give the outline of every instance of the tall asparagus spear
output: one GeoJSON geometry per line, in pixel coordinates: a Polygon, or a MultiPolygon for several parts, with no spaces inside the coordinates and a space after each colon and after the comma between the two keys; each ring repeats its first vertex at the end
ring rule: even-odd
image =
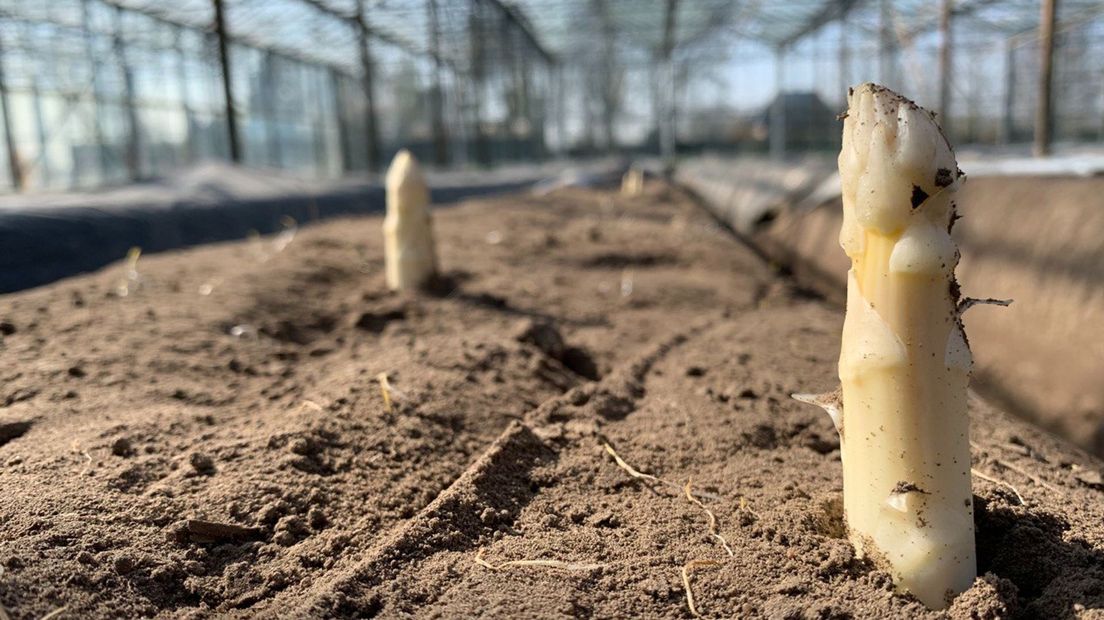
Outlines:
{"type": "Polygon", "coordinates": [[[960,254],[949,233],[956,217],[952,196],[963,179],[952,149],[930,113],[886,88],[865,83],[850,92],[839,163],[844,213],[839,242],[852,261],[839,367],[843,398],[797,396],[827,408],[840,432],[844,472],[844,504],[850,539],[859,553],[890,571],[900,589],[911,593],[931,608],[945,608],[953,596],[972,586],[976,569],[966,397],[972,358],[959,315],[959,294],[954,272],[960,254]]]}
{"type": "Polygon", "coordinates": [[[394,290],[414,289],[425,285],[435,276],[437,269],[435,245],[429,209],[430,199],[429,191],[417,161],[409,151],[403,149],[397,153],[390,166],[386,176],[386,214],[383,225],[385,241],[385,265],[387,285],[394,290]]]}

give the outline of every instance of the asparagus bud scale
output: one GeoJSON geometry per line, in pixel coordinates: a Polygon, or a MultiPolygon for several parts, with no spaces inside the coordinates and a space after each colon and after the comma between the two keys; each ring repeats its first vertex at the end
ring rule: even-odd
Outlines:
{"type": "Polygon", "coordinates": [[[426,285],[437,272],[435,246],[429,210],[430,199],[428,187],[416,160],[410,152],[404,149],[397,153],[386,175],[386,214],[383,225],[385,245],[385,264],[387,285],[394,290],[412,289],[426,285]]]}
{"type": "Polygon", "coordinates": [[[842,414],[837,410],[844,474],[844,504],[850,539],[860,553],[891,572],[898,587],[935,609],[946,608],[953,596],[972,586],[976,569],[966,397],[972,358],[959,315],[959,294],[954,272],[960,254],[949,232],[957,216],[952,198],[963,178],[952,149],[930,113],[886,88],[865,84],[850,91],[839,163],[844,217],[839,241],[852,262],[847,281],[847,302],[839,366],[842,389],[842,414]]]}

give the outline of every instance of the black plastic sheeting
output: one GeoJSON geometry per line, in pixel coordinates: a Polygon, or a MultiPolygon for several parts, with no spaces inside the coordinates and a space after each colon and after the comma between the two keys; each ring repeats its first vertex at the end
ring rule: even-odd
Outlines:
{"type": "MultiPolygon", "coordinates": [[[[231,198],[215,201],[186,201],[120,205],[108,208],[71,206],[0,210],[0,293],[12,292],[46,284],[65,277],[94,270],[124,258],[131,247],[139,246],[145,254],[215,242],[245,238],[252,230],[265,234],[283,230],[282,218],[289,216],[301,224],[346,215],[379,213],[385,210],[385,195],[382,186],[373,183],[317,192],[252,198],[231,198]]],[[[532,187],[543,179],[536,176],[502,182],[433,187],[432,194],[433,205],[451,204],[466,198],[518,191],[532,187]]]]}

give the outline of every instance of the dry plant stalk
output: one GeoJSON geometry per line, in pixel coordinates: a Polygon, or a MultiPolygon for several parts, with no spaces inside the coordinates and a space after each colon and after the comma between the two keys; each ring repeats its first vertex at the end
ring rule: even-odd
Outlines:
{"type": "Polygon", "coordinates": [[[734,552],[725,538],[717,531],[717,520],[715,514],[693,495],[691,489],[692,479],[689,479],[684,487],[684,493],[687,499],[701,508],[707,515],[709,531],[712,537],[720,543],[730,558],[735,556],[734,552]]]}
{"type": "Polygon", "coordinates": [[[39,620],[52,620],[59,617],[68,610],[68,605],[57,608],[42,616],[39,620]]]}
{"type": "Polygon", "coordinates": [[[475,563],[488,569],[497,571],[513,567],[540,567],[553,568],[571,571],[586,571],[600,569],[606,565],[599,563],[572,563],[556,560],[516,560],[508,561],[497,564],[492,564],[484,559],[485,549],[479,549],[474,559],[475,563]]]}
{"type": "Polygon", "coordinates": [[[386,413],[391,414],[394,412],[393,403],[391,396],[392,389],[386,372],[382,372],[377,375],[377,380],[380,386],[381,395],[385,405],[386,413]]]}
{"type": "MultiPolygon", "coordinates": [[[[658,483],[678,489],[689,501],[703,510],[707,516],[709,533],[713,538],[719,542],[729,557],[734,557],[735,553],[727,541],[717,530],[717,520],[715,514],[702,503],[694,494],[692,490],[692,479],[688,479],[684,486],[639,471],[624,461],[610,445],[604,442],[603,447],[608,454],[614,459],[617,465],[632,477],[658,483]]],[[[702,617],[697,607],[689,578],[690,573],[696,568],[719,566],[719,562],[712,560],[691,560],[682,567],[681,576],[686,596],[687,605],[693,617],[702,617]]],[[[748,507],[746,498],[741,497],[739,509],[748,511],[757,514],[748,507]]]]}
{"type": "MultiPolygon", "coordinates": [[[[1062,493],[1061,489],[1043,480],[1037,476],[1022,468],[1002,459],[995,459],[991,462],[1000,467],[1015,472],[1026,478],[1036,485],[1055,493],[1062,493]]],[[[971,440],[970,444],[972,448],[980,452],[985,449],[980,446],[971,440]]],[[[978,303],[986,303],[990,301],[1003,302],[996,305],[1009,305],[1003,300],[982,300],[978,303]]],[[[985,479],[989,479],[976,469],[973,469],[974,474],[985,479]]],[[[990,479],[1014,489],[1011,484],[998,480],[990,479]]],[[[1021,496],[1021,504],[1024,503],[1021,496]]],[[[959,303],[961,308],[963,303],[959,303]]]]}
{"type": "Polygon", "coordinates": [[[673,485],[678,488],[678,486],[652,475],[640,472],[631,466],[621,458],[615,450],[607,443],[603,443],[604,450],[613,457],[617,465],[624,470],[631,476],[635,478],[648,480],[654,482],[669,485],[673,485]]]}
{"type": "Polygon", "coordinates": [[[1007,488],[1012,491],[1021,505],[1025,505],[1026,501],[1018,489],[1012,484],[988,475],[973,467],[970,472],[975,476],[981,479],[1007,488]]]}
{"type": "MultiPolygon", "coordinates": [[[[643,479],[673,487],[680,490],[687,500],[701,508],[706,514],[709,532],[712,537],[719,542],[729,557],[734,557],[735,553],[724,536],[718,532],[716,515],[692,492],[692,479],[688,479],[687,483],[681,487],[675,483],[638,471],[622,459],[608,443],[603,443],[604,448],[614,459],[618,466],[634,478],[643,479]]],[[[692,591],[688,579],[688,570],[697,567],[720,565],[717,561],[707,560],[693,560],[683,567],[682,575],[686,589],[688,605],[695,616],[699,616],[695,608],[692,591]]],[[[748,508],[746,498],[741,497],[739,509],[755,513],[748,508]]]]}
{"type": "Polygon", "coordinates": [[[850,91],[839,162],[844,216],[839,242],[851,260],[839,369],[843,393],[803,399],[828,409],[840,435],[844,474],[844,501],[849,537],[859,553],[890,571],[898,588],[911,593],[932,609],[946,608],[954,596],[970,587],[976,575],[967,393],[972,358],[960,318],[963,308],[954,274],[960,253],[949,232],[957,216],[952,197],[964,179],[951,148],[931,113],[884,87],[866,83],[850,91]]]}
{"type": "Polygon", "coordinates": [[[687,605],[691,614],[695,617],[701,617],[701,613],[697,608],[689,577],[690,573],[695,569],[699,568],[719,566],[719,562],[711,560],[692,560],[681,568],[681,577],[684,587],[687,605]]]}
{"type": "MultiPolygon", "coordinates": [[[[607,443],[603,442],[603,447],[607,453],[611,455],[619,467],[624,470],[632,477],[646,480],[667,486],[677,493],[684,494],[684,486],[674,482],[662,479],[652,475],[638,471],[622,459],[616,451],[607,443]]],[[[698,492],[696,496],[706,498],[712,500],[721,500],[722,498],[716,495],[708,493],[698,492]]]]}
{"type": "Polygon", "coordinates": [[[386,215],[383,222],[386,279],[388,287],[394,290],[406,290],[419,288],[429,283],[437,272],[436,251],[429,208],[430,196],[428,187],[416,159],[409,151],[402,149],[394,158],[386,176],[386,215]]]}
{"type": "Polygon", "coordinates": [[[1037,476],[1027,471],[1022,468],[1011,463],[1000,459],[992,461],[998,466],[1020,474],[1036,485],[1044,488],[1052,492],[1059,493],[1063,492],[1059,488],[1043,480],[1037,476]]]}

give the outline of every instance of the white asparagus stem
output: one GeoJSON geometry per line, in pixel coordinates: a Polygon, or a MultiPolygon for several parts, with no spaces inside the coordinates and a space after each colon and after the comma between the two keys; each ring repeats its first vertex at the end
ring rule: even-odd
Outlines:
{"type": "Polygon", "coordinates": [[[643,194],[644,180],[644,175],[643,170],[634,167],[630,169],[623,175],[621,187],[621,195],[628,197],[634,197],[643,194]]]}
{"type": "Polygon", "coordinates": [[[959,316],[959,294],[954,272],[960,254],[949,232],[956,216],[952,196],[963,179],[951,147],[930,113],[892,91],[869,83],[850,91],[839,162],[844,212],[839,242],[852,260],[839,366],[843,407],[841,444],[844,448],[844,502],[849,535],[858,552],[889,569],[899,589],[910,592],[932,609],[944,609],[955,595],[971,587],[976,568],[966,397],[972,358],[959,316]]]}
{"type": "Polygon", "coordinates": [[[409,151],[403,149],[396,154],[386,175],[386,214],[383,225],[385,244],[386,279],[388,287],[394,290],[406,290],[424,286],[435,276],[437,269],[435,246],[429,209],[430,199],[429,191],[417,161],[409,151]]]}

